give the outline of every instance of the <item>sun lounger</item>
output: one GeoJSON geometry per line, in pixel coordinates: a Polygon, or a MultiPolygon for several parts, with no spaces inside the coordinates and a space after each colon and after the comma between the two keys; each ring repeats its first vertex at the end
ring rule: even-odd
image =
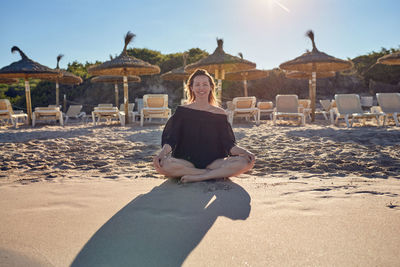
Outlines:
{"type": "Polygon", "coordinates": [[[32,126],[34,127],[37,121],[40,120],[44,121],[53,120],[58,120],[61,126],[63,126],[63,115],[59,107],[36,107],[34,112],[32,114],[32,126]]]}
{"type": "Polygon", "coordinates": [[[378,113],[364,112],[362,108],[359,95],[355,94],[336,94],[335,99],[337,107],[336,111],[336,118],[335,123],[338,124],[338,120],[342,118],[345,120],[347,127],[352,127],[353,123],[355,119],[363,119],[363,126],[367,118],[375,118],[379,127],[379,117],[385,115],[382,113],[378,113]]]}
{"type": "Polygon", "coordinates": [[[390,116],[394,119],[396,126],[400,126],[398,116],[400,116],[400,93],[378,93],[376,94],[379,105],[384,115],[383,126],[385,126],[386,122],[386,121],[390,116]]]}
{"type": "Polygon", "coordinates": [[[140,112],[140,124],[142,127],[144,123],[144,119],[158,118],[169,119],[171,116],[171,109],[168,108],[168,95],[166,94],[147,94],[143,96],[143,107],[140,112]]]}
{"type": "Polygon", "coordinates": [[[271,121],[272,121],[272,117],[274,109],[272,101],[268,101],[264,102],[258,102],[257,104],[257,108],[258,108],[260,113],[260,117],[265,114],[269,115],[271,121]]]}
{"type": "Polygon", "coordinates": [[[143,98],[135,98],[135,103],[136,109],[135,119],[136,121],[136,117],[140,122],[141,111],[143,107],[143,98]]]}
{"type": "Polygon", "coordinates": [[[8,99],[0,99],[0,120],[8,122],[11,121],[12,124],[16,129],[19,118],[20,119],[24,121],[25,123],[27,119],[27,114],[23,113],[17,113],[17,111],[14,112],[14,111],[10,102],[8,99]]]}
{"type": "Polygon", "coordinates": [[[101,103],[103,104],[98,104],[98,107],[113,107],[113,104],[105,103],[107,104],[101,103]]]}
{"type": "Polygon", "coordinates": [[[82,105],[70,105],[68,109],[67,113],[63,114],[65,121],[66,124],[69,119],[69,118],[78,119],[82,120],[83,122],[86,118],[86,113],[81,111],[82,109],[82,105]]]}
{"type": "Polygon", "coordinates": [[[361,96],[360,99],[361,106],[367,109],[370,109],[373,105],[373,96],[361,96]]]}
{"type": "MultiPolygon", "coordinates": [[[[132,122],[136,121],[135,120],[135,116],[138,115],[138,112],[134,112],[133,110],[135,106],[135,103],[128,103],[128,107],[129,117],[132,122]]],[[[120,111],[122,115],[125,115],[125,108],[124,104],[121,104],[120,107],[120,111]]]]}
{"type": "Polygon", "coordinates": [[[277,95],[276,98],[276,106],[273,113],[273,124],[276,125],[276,121],[281,117],[296,118],[298,118],[301,125],[305,125],[305,116],[303,112],[299,111],[298,95],[277,95]]]}
{"type": "Polygon", "coordinates": [[[260,118],[260,110],[256,107],[256,97],[252,96],[253,97],[237,97],[233,98],[232,102],[232,106],[231,108],[227,110],[229,122],[232,126],[234,117],[243,117],[247,119],[253,117],[257,125],[259,124],[260,118]]]}
{"type": "Polygon", "coordinates": [[[300,112],[304,113],[305,117],[308,117],[311,121],[311,100],[309,99],[298,99],[299,107],[299,112],[300,112]]]}
{"type": "Polygon", "coordinates": [[[110,120],[115,119],[119,120],[120,123],[123,127],[125,124],[125,115],[119,111],[120,110],[116,107],[106,107],[102,106],[104,107],[95,107],[93,111],[92,112],[92,119],[95,126],[96,124],[96,117],[97,119],[97,123],[99,123],[103,117],[105,119],[108,121],[112,121],[110,120]]]}
{"type": "MultiPolygon", "coordinates": [[[[320,100],[320,103],[322,107],[322,110],[320,110],[320,113],[324,116],[325,120],[328,120],[328,113],[329,115],[332,107],[332,104],[330,100],[320,100]]],[[[331,118],[332,123],[333,125],[333,118],[331,118]]]]}
{"type": "Polygon", "coordinates": [[[53,108],[59,107],[60,109],[61,111],[62,109],[62,105],[57,105],[59,106],[55,105],[48,105],[48,107],[53,108]]]}

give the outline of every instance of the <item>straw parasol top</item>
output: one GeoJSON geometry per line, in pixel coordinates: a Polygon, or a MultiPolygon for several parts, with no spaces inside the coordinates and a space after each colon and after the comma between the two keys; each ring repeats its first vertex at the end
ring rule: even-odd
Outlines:
{"type": "Polygon", "coordinates": [[[119,56],[115,58],[105,62],[99,65],[93,66],[88,69],[88,72],[93,75],[115,75],[120,76],[139,75],[156,74],[160,72],[160,67],[156,66],[142,60],[136,58],[127,54],[127,48],[128,44],[132,41],[135,36],[133,33],[129,32],[125,36],[125,43],[124,48],[122,52],[119,56]]]}
{"type": "MultiPolygon", "coordinates": [[[[93,77],[91,80],[92,83],[123,83],[123,78],[122,76],[118,76],[104,75],[106,76],[101,76],[93,77]]],[[[138,76],[127,76],[128,82],[140,82],[141,80],[142,79],[138,76]]]]}
{"type": "Polygon", "coordinates": [[[252,80],[264,78],[268,76],[269,75],[269,71],[265,70],[251,69],[252,70],[247,70],[234,72],[230,72],[225,74],[225,79],[228,80],[239,81],[248,80],[252,80]]]}
{"type": "Polygon", "coordinates": [[[61,84],[70,84],[75,85],[79,84],[83,82],[82,78],[73,74],[72,73],[65,70],[59,68],[59,62],[63,56],[62,54],[61,54],[57,56],[57,63],[56,70],[58,70],[61,74],[63,76],[59,77],[50,77],[45,79],[47,80],[57,82],[61,84]]]}
{"type": "MultiPolygon", "coordinates": [[[[288,78],[299,79],[311,79],[311,77],[312,73],[307,72],[295,71],[288,71],[290,72],[285,72],[285,76],[288,78]]],[[[337,74],[335,73],[337,72],[331,71],[327,72],[317,72],[316,77],[319,78],[324,78],[333,77],[337,74]]]]}
{"type": "Polygon", "coordinates": [[[190,75],[191,74],[187,72],[186,73],[185,68],[188,55],[186,52],[183,55],[183,66],[176,68],[161,75],[161,78],[165,80],[182,81],[186,80],[190,75]]]}
{"type": "Polygon", "coordinates": [[[59,71],[51,69],[32,60],[25,55],[17,46],[13,46],[11,50],[12,53],[16,52],[20,53],[22,59],[7,66],[0,69],[0,77],[9,78],[25,78],[23,79],[32,78],[44,78],[55,77],[60,76],[59,71]]]}
{"type": "Polygon", "coordinates": [[[215,69],[222,69],[226,72],[231,72],[255,68],[256,64],[247,60],[242,59],[239,57],[233,56],[224,52],[223,47],[223,40],[217,38],[217,47],[213,53],[207,57],[200,60],[185,67],[185,71],[190,72],[196,69],[201,68],[206,70],[211,73],[215,73],[215,69]]]}
{"type": "Polygon", "coordinates": [[[398,53],[394,53],[386,55],[382,57],[377,60],[377,63],[381,64],[392,65],[400,65],[400,52],[396,52],[398,53]]]}
{"type": "Polygon", "coordinates": [[[187,79],[190,75],[189,73],[185,72],[184,67],[185,66],[180,66],[182,67],[176,68],[174,69],[161,75],[161,78],[165,80],[169,80],[182,81],[187,79]]]}
{"type": "Polygon", "coordinates": [[[10,78],[0,78],[0,84],[9,84],[18,83],[19,80],[18,79],[10,78]]]}
{"type": "Polygon", "coordinates": [[[292,60],[282,63],[279,67],[284,70],[293,70],[307,72],[317,72],[336,71],[349,69],[354,65],[349,61],[336,58],[319,51],[316,47],[314,40],[314,33],[310,29],[306,35],[310,38],[312,42],[313,48],[311,52],[307,52],[300,56],[292,60]]]}

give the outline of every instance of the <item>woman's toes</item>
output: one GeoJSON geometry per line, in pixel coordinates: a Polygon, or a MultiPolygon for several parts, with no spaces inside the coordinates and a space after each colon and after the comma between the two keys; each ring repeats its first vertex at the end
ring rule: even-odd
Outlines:
{"type": "Polygon", "coordinates": [[[185,175],[181,177],[180,181],[183,183],[195,182],[196,180],[195,178],[189,175],[185,175]]]}
{"type": "Polygon", "coordinates": [[[182,176],[180,180],[181,183],[187,183],[187,177],[186,176],[182,176]]]}

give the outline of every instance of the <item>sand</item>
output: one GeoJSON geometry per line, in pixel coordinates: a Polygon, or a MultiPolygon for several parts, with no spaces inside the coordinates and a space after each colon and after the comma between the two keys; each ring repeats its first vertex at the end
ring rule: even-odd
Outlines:
{"type": "Polygon", "coordinates": [[[71,123],[64,127],[53,125],[40,125],[36,128],[22,127],[16,129],[0,127],[0,266],[248,266],[400,266],[400,129],[396,127],[379,128],[372,125],[350,128],[332,126],[320,119],[317,123],[300,127],[287,123],[274,127],[270,121],[264,121],[258,126],[248,122],[234,123],[234,131],[239,145],[248,149],[257,155],[256,165],[251,172],[226,180],[181,184],[173,179],[168,180],[155,172],[151,163],[152,157],[159,149],[163,125],[155,123],[142,128],[137,125],[125,127],[114,125],[91,126],[71,123]]]}

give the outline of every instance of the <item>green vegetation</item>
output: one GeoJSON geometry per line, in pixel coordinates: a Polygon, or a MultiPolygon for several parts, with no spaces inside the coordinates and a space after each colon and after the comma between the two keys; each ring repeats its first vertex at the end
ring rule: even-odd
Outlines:
{"type": "Polygon", "coordinates": [[[392,66],[380,64],[376,64],[377,59],[383,56],[391,53],[400,52],[400,49],[395,49],[393,48],[389,49],[381,48],[381,52],[376,52],[374,51],[368,54],[357,57],[352,60],[353,61],[358,74],[360,74],[368,85],[371,79],[375,81],[379,81],[384,82],[390,84],[395,84],[399,83],[400,79],[400,66],[392,66]]]}
{"type": "Polygon", "coordinates": [[[68,71],[76,75],[81,77],[84,80],[90,78],[90,76],[87,71],[87,70],[90,66],[102,63],[103,62],[97,61],[95,63],[91,63],[87,62],[84,64],[80,63],[76,61],[71,62],[73,63],[68,63],[67,71],[68,71]]]}
{"type": "MultiPolygon", "coordinates": [[[[161,70],[161,74],[169,71],[175,68],[177,68],[183,65],[183,53],[176,53],[163,55],[158,51],[150,50],[146,48],[134,48],[132,49],[128,49],[127,51],[129,55],[141,59],[154,65],[158,65],[161,70]]],[[[189,64],[197,61],[204,57],[208,56],[207,52],[198,48],[193,48],[187,51],[188,55],[188,60],[187,64],[189,64]]]]}

